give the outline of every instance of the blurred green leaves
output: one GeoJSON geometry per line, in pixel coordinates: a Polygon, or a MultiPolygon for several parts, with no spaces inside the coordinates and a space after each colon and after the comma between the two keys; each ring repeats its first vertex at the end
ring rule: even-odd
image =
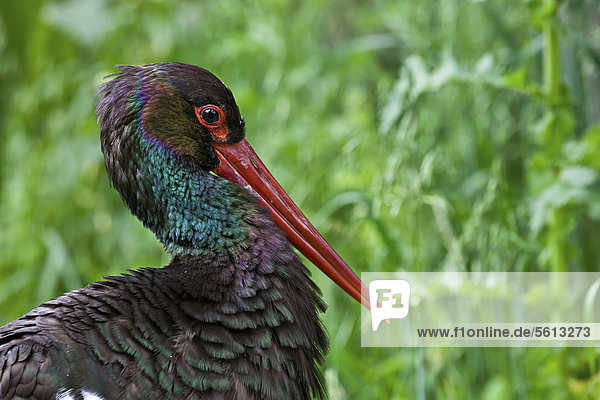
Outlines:
{"type": "MultiPolygon", "coordinates": [[[[163,265],[169,261],[155,239],[131,216],[106,181],[94,110],[94,90],[115,64],[178,61],[200,65],[214,72],[231,88],[246,119],[249,140],[284,187],[351,266],[360,271],[425,270],[595,270],[599,269],[600,76],[600,17],[597,0],[383,1],[295,1],[289,0],[204,2],[155,0],[42,1],[26,0],[0,3],[0,314],[0,322],[6,322],[53,296],[131,267],[163,265]]],[[[356,306],[317,271],[314,276],[331,308],[325,315],[333,345],[325,367],[332,399],[554,399],[599,397],[597,349],[361,349],[356,306]]]]}

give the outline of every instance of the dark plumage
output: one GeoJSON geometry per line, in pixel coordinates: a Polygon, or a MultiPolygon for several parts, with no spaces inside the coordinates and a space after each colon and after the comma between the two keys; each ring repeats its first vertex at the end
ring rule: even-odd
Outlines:
{"type": "Polygon", "coordinates": [[[244,137],[244,123],[231,92],[214,76],[202,68],[176,63],[165,63],[142,66],[119,66],[120,72],[99,88],[97,113],[101,124],[101,144],[110,181],[131,211],[153,232],[173,256],[169,265],[159,269],[144,268],[96,282],[47,302],[0,329],[0,399],[104,398],[109,399],[296,399],[324,398],[326,393],[319,366],[327,349],[327,339],[318,314],[326,309],[320,294],[286,237],[267,211],[245,188],[209,173],[220,164],[215,145],[240,142],[244,137]]]}

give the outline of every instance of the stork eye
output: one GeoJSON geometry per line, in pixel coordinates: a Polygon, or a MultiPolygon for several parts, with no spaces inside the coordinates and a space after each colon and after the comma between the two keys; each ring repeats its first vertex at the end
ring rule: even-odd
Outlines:
{"type": "Polygon", "coordinates": [[[201,115],[202,120],[208,124],[214,124],[218,122],[220,117],[219,113],[217,109],[213,107],[207,107],[202,110],[201,115]]]}
{"type": "Polygon", "coordinates": [[[225,138],[228,134],[228,130],[226,122],[226,115],[222,108],[213,104],[207,104],[200,107],[194,106],[195,114],[199,122],[211,132],[211,133],[218,138],[225,138]]]}

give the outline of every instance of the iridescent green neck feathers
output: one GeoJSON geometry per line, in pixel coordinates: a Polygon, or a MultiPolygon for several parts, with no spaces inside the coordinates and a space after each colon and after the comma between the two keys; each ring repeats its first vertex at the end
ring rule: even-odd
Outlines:
{"type": "MultiPolygon", "coordinates": [[[[244,189],[209,172],[219,163],[213,149],[203,135],[207,135],[197,123],[192,106],[175,87],[177,82],[168,81],[161,71],[161,64],[157,64],[155,68],[123,67],[115,79],[107,82],[100,87],[97,113],[101,123],[102,150],[110,180],[132,212],[150,229],[173,255],[196,255],[226,251],[240,243],[247,234],[248,227],[243,216],[253,213],[257,206],[255,200],[244,189]]],[[[231,93],[227,90],[223,95],[227,101],[231,93]]],[[[212,79],[212,75],[205,77],[200,73],[202,79],[212,79]]],[[[243,123],[239,128],[243,136],[243,123]]]]}

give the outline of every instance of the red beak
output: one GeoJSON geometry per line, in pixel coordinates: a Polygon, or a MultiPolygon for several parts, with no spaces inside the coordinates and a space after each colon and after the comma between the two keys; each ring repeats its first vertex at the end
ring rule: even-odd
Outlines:
{"type": "Polygon", "coordinates": [[[221,163],[213,171],[220,176],[249,189],[270,212],[275,222],[286,234],[291,243],[308,259],[320,269],[341,288],[366,307],[370,308],[367,289],[357,276],[317,231],[295,204],[263,164],[246,139],[236,144],[213,144],[221,163]]]}

